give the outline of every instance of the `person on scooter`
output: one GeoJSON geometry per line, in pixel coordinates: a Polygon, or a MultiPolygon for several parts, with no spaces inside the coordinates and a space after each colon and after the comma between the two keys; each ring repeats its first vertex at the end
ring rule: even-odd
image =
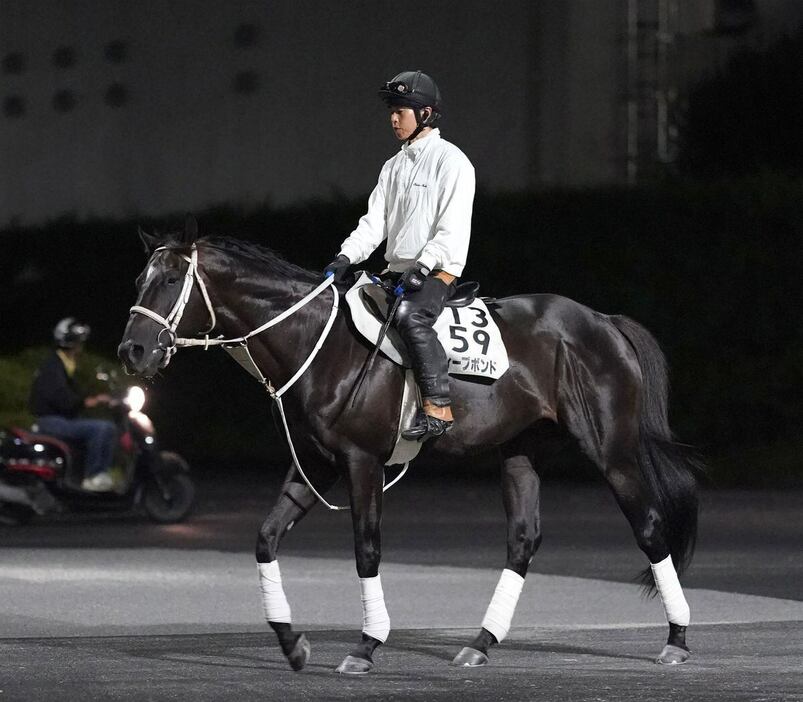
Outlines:
{"type": "Polygon", "coordinates": [[[99,492],[109,491],[115,486],[109,470],[113,458],[117,437],[116,427],[111,421],[78,417],[83,409],[111,403],[110,395],[102,394],[89,396],[84,394],[77,385],[74,377],[83,346],[90,333],[90,326],[69,316],[58,323],[53,332],[56,348],[41,365],[35,375],[30,395],[30,408],[36,419],[40,432],[70,441],[82,441],[86,449],[85,466],[85,477],[81,485],[83,489],[99,492]]]}
{"type": "Polygon", "coordinates": [[[397,274],[405,292],[393,322],[410,351],[414,373],[423,399],[423,409],[418,412],[413,426],[402,433],[403,438],[422,441],[446,433],[453,424],[448,377],[448,361],[433,327],[465,266],[469,244],[475,183],[474,167],[462,151],[442,138],[435,124],[441,116],[441,94],[434,80],[422,71],[405,71],[384,84],[378,93],[388,106],[391,126],[397,139],[404,142],[399,152],[383,165],[378,182],[369,199],[368,210],[352,233],[343,243],[337,258],[324,269],[338,281],[344,277],[350,265],[363,261],[386,239],[387,243],[385,256],[389,272],[397,274]]]}

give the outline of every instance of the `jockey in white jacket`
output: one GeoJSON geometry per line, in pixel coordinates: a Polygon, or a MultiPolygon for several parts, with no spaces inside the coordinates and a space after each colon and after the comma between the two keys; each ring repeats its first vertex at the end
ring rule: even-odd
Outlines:
{"type": "Polygon", "coordinates": [[[422,440],[448,432],[452,424],[446,356],[432,328],[465,265],[469,243],[475,179],[473,166],[460,149],[443,139],[434,125],[441,116],[440,93],[434,81],[420,70],[400,73],[378,91],[389,108],[391,125],[397,138],[404,142],[400,151],[383,165],[378,182],[369,199],[368,211],[360,220],[357,227],[343,243],[336,259],[326,267],[325,273],[334,275],[336,280],[342,279],[350,265],[363,261],[386,239],[385,257],[390,274],[396,274],[406,292],[393,321],[412,355],[413,368],[423,401],[423,410],[418,413],[414,426],[402,433],[405,438],[422,440]]]}

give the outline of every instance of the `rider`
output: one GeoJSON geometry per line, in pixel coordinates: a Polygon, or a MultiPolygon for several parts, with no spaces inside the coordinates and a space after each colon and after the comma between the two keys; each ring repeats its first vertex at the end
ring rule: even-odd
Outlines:
{"type": "Polygon", "coordinates": [[[391,126],[397,139],[404,142],[399,152],[383,165],[377,185],[370,196],[367,213],[360,219],[357,227],[343,243],[337,258],[324,269],[339,281],[344,277],[349,266],[363,261],[387,238],[385,257],[390,274],[396,274],[405,291],[393,323],[411,353],[414,373],[423,399],[423,410],[418,411],[414,425],[401,435],[407,439],[425,440],[446,433],[453,424],[447,371],[448,362],[433,327],[465,266],[468,250],[475,183],[474,167],[462,151],[442,138],[435,125],[441,115],[441,93],[432,78],[421,71],[405,71],[384,84],[378,93],[389,108],[391,126]]]}
{"type": "Polygon", "coordinates": [[[83,418],[77,416],[82,409],[110,403],[111,398],[105,394],[90,396],[84,395],[76,385],[74,376],[83,346],[90,333],[90,326],[69,317],[58,322],[53,332],[57,348],[44,361],[35,375],[30,395],[30,409],[35,416],[40,431],[63,439],[84,441],[86,447],[85,470],[86,476],[81,485],[83,489],[99,492],[112,490],[114,481],[108,471],[112,460],[116,443],[116,427],[111,421],[83,418]]]}

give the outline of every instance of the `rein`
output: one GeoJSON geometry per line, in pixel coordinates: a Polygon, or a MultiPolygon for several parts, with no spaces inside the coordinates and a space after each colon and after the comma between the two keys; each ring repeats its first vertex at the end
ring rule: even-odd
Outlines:
{"type": "MultiPolygon", "coordinates": [[[[302,469],[294,447],[282,402],[282,395],[296,383],[312,363],[330,332],[339,307],[339,294],[333,276],[329,276],[309,293],[289,308],[264,324],[242,336],[225,339],[221,337],[210,339],[209,334],[216,325],[216,316],[205,284],[198,271],[198,247],[193,242],[190,255],[179,254],[189,265],[185,274],[181,292],[171,311],[164,317],[145,307],[136,304],[130,308],[130,312],[144,315],[162,326],[156,341],[166,354],[166,364],[180,347],[202,346],[206,351],[211,346],[220,345],[253,376],[258,380],[278,406],[295,467],[317,499],[329,509],[335,511],[348,511],[351,507],[331,505],[314,487],[302,469]],[[291,378],[277,390],[260,370],[248,349],[248,339],[285,320],[318,296],[331,285],[333,296],[331,312],[318,340],[307,358],[291,378]],[[199,287],[210,318],[210,326],[203,333],[204,339],[178,337],[177,330],[195,283],[199,287]],[[165,345],[160,339],[164,332],[168,332],[169,342],[165,345]]],[[[384,492],[399,481],[407,471],[409,462],[395,479],[383,487],[384,492]]],[[[168,248],[163,246],[154,250],[154,254],[168,248]]]]}

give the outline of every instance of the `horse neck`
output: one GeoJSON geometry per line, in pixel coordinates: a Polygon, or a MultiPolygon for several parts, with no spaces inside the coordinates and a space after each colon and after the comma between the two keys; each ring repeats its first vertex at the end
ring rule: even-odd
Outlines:
{"type": "MultiPolygon", "coordinates": [[[[213,273],[210,277],[219,325],[226,337],[244,336],[284,312],[315,288],[315,282],[284,278],[251,265],[243,272],[238,271],[234,280],[230,280],[230,268],[223,267],[220,281],[215,284],[213,273]]],[[[332,305],[332,292],[327,290],[305,305],[288,318],[248,340],[249,351],[263,374],[277,387],[286,382],[305,361],[325,327],[332,305]]]]}

